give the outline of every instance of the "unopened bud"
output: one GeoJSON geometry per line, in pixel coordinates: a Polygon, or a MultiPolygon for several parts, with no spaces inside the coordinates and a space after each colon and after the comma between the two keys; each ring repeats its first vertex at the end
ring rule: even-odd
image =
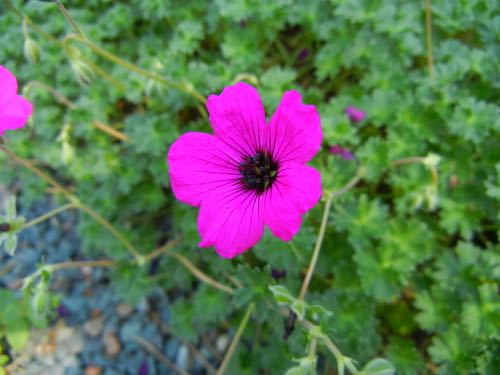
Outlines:
{"type": "Polygon", "coordinates": [[[423,162],[423,164],[430,168],[435,167],[438,165],[441,160],[441,158],[440,156],[436,154],[430,153],[425,158],[423,162]]]}
{"type": "Polygon", "coordinates": [[[29,38],[25,38],[23,49],[24,49],[24,54],[28,61],[32,63],[38,63],[40,60],[41,51],[39,46],[35,41],[28,37],[29,38]]]}
{"type": "Polygon", "coordinates": [[[90,66],[85,62],[79,58],[75,58],[71,60],[71,66],[75,74],[76,78],[79,83],[85,85],[85,84],[89,84],[91,83],[94,76],[94,72],[90,66]]]}

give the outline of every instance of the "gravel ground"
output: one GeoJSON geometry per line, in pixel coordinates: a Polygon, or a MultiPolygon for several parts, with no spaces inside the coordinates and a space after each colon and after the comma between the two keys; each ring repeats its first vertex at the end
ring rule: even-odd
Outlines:
{"type": "MultiPolygon", "coordinates": [[[[13,361],[9,366],[12,374],[60,375],[151,375],[184,373],[197,374],[213,373],[213,365],[220,360],[221,353],[203,347],[198,349],[175,338],[169,330],[170,313],[168,296],[159,288],[135,306],[128,305],[119,300],[110,285],[106,269],[84,268],[56,271],[51,285],[53,290],[62,296],[61,303],[54,313],[55,319],[49,328],[32,332],[29,344],[21,353],[13,353],[13,361]]],[[[21,232],[17,252],[14,259],[0,250],[0,269],[8,265],[11,270],[0,278],[0,282],[12,288],[18,288],[20,279],[34,271],[37,262],[52,263],[85,258],[79,253],[79,240],[74,230],[78,215],[76,211],[65,211],[57,216],[21,232]]],[[[31,207],[18,210],[29,220],[49,211],[55,207],[49,197],[31,207]]],[[[0,189],[0,198],[5,195],[0,189]]]]}

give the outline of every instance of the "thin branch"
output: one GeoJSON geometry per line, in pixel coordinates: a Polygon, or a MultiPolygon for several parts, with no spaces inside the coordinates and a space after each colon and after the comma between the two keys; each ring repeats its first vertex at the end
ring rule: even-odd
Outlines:
{"type": "Polygon", "coordinates": [[[93,218],[109,231],[134,257],[140,264],[143,257],[120,231],[115,228],[110,222],[105,219],[95,211],[89,207],[79,203],[79,208],[93,218]]]}
{"type": "Polygon", "coordinates": [[[97,120],[93,120],[93,124],[96,128],[113,137],[119,140],[124,142],[131,143],[129,137],[125,134],[115,129],[109,125],[103,123],[97,120]]]}
{"type": "Polygon", "coordinates": [[[55,180],[40,170],[28,161],[19,157],[5,147],[0,145],[0,149],[15,161],[29,169],[43,179],[63,193],[74,205],[92,217],[104,227],[120,242],[124,245],[127,249],[139,262],[142,260],[142,256],[126,238],[108,221],[92,209],[79,201],[77,197],[73,195],[55,180]]]}
{"type": "Polygon", "coordinates": [[[68,261],[62,262],[45,265],[41,268],[45,268],[54,271],[65,269],[81,268],[86,267],[113,267],[117,265],[116,261],[105,259],[100,260],[92,260],[72,261],[68,261]]]}
{"type": "Polygon", "coordinates": [[[174,364],[171,360],[166,357],[152,344],[143,338],[138,336],[133,336],[131,339],[141,346],[147,351],[154,357],[168,368],[172,370],[178,374],[185,375],[190,375],[189,373],[181,369],[174,364]]]}
{"type": "Polygon", "coordinates": [[[255,307],[255,303],[251,303],[248,307],[242,320],[234,336],[229,348],[226,353],[222,362],[222,363],[217,371],[217,375],[222,375],[224,374],[229,363],[240,340],[244,330],[248,322],[255,307]]]}
{"type": "Polygon", "coordinates": [[[145,77],[155,80],[171,87],[175,88],[192,96],[202,104],[205,104],[205,98],[193,88],[191,84],[184,82],[173,82],[157,74],[139,67],[99,47],[95,44],[84,38],[78,35],[73,34],[65,37],[63,43],[66,51],[69,51],[70,43],[73,39],[84,44],[99,55],[110,61],[122,66],[127,69],[145,77]]]}
{"type": "Polygon", "coordinates": [[[426,38],[427,58],[429,74],[432,80],[434,78],[433,54],[432,49],[432,11],[431,0],[425,0],[425,20],[426,38]]]}
{"type": "Polygon", "coordinates": [[[68,191],[60,184],[51,177],[36,167],[30,162],[26,160],[19,157],[15,154],[0,144],[0,150],[6,154],[17,163],[27,168],[51,185],[67,197],[68,199],[73,200],[74,196],[68,191]]]}
{"type": "Polygon", "coordinates": [[[172,253],[168,255],[176,259],[195,276],[201,281],[214,287],[225,292],[230,294],[234,294],[234,289],[221,283],[220,283],[204,273],[200,270],[191,262],[183,256],[177,253],[172,253]]]}
{"type": "Polygon", "coordinates": [[[421,163],[425,162],[426,158],[424,157],[417,156],[415,157],[408,157],[392,161],[391,164],[393,166],[398,166],[408,164],[417,163],[421,163]]]}
{"type": "Polygon", "coordinates": [[[24,85],[25,90],[29,90],[32,87],[37,87],[42,88],[49,92],[56,100],[71,109],[77,109],[78,105],[74,103],[67,98],[63,95],[48,85],[42,82],[38,81],[30,81],[24,85]]]}
{"type": "Polygon", "coordinates": [[[60,0],[55,0],[57,6],[60,11],[63,15],[76,33],[85,37],[84,33],[83,32],[78,25],[74,19],[70,14],[68,11],[61,2],[60,0]]]}
{"type": "Polygon", "coordinates": [[[164,245],[148,254],[143,256],[143,260],[145,261],[149,261],[154,259],[164,254],[166,254],[171,251],[173,247],[177,245],[180,241],[180,237],[175,239],[171,240],[164,245]]]}
{"type": "Polygon", "coordinates": [[[315,269],[317,261],[321,248],[326,230],[329,215],[333,198],[337,197],[345,193],[355,186],[362,178],[364,173],[362,168],[360,168],[357,173],[344,187],[339,190],[332,192],[327,199],[325,206],[318,236],[313,253],[313,254],[300,290],[298,298],[303,300],[307,292],[308,287],[315,269]]]}
{"type": "Polygon", "coordinates": [[[69,203],[69,204],[59,207],[40,216],[24,224],[21,230],[23,230],[46,220],[62,212],[72,208],[78,208],[78,206],[73,203],[69,203]]]}
{"type": "Polygon", "coordinates": [[[183,340],[175,335],[171,328],[161,319],[159,315],[155,313],[153,316],[154,321],[156,322],[162,332],[171,336],[175,336],[178,339],[191,350],[195,357],[199,359],[209,374],[215,374],[216,370],[199,350],[192,344],[183,340]]]}
{"type": "Polygon", "coordinates": [[[46,32],[38,26],[28,17],[23,16],[14,6],[10,0],[6,0],[6,3],[9,8],[19,17],[21,21],[26,20],[30,27],[38,33],[44,37],[52,42],[60,44],[62,44],[59,40],[46,32]]]}
{"type": "Polygon", "coordinates": [[[242,283],[235,277],[231,275],[227,274],[223,275],[232,283],[238,288],[242,288],[244,287],[242,283]]]}

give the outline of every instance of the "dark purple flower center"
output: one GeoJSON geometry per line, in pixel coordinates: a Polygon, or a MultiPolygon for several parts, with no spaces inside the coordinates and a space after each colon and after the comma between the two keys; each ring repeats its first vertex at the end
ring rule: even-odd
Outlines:
{"type": "Polygon", "coordinates": [[[0,233],[4,232],[8,232],[9,231],[11,227],[9,223],[0,223],[0,233]]]}
{"type": "Polygon", "coordinates": [[[266,152],[257,152],[254,156],[246,157],[239,165],[239,170],[242,177],[242,181],[246,188],[254,190],[258,193],[262,193],[270,187],[276,178],[278,170],[278,166],[266,152]]]}

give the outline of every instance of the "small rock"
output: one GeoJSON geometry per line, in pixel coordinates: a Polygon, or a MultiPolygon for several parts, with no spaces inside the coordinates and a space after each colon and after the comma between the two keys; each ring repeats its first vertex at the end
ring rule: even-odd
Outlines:
{"type": "Polygon", "coordinates": [[[104,321],[103,317],[98,317],[86,322],[83,327],[84,332],[88,335],[92,337],[96,337],[97,336],[101,333],[103,326],[104,321]]]}
{"type": "Polygon", "coordinates": [[[176,357],[177,353],[179,349],[179,343],[176,339],[172,338],[173,339],[169,339],[166,345],[164,353],[169,359],[174,360],[176,357]]]}
{"type": "Polygon", "coordinates": [[[143,328],[141,322],[136,320],[130,320],[125,323],[122,327],[120,333],[120,337],[122,341],[126,343],[127,342],[131,340],[133,336],[140,336],[141,332],[143,328]]]}
{"type": "Polygon", "coordinates": [[[120,318],[125,318],[130,315],[133,311],[133,307],[125,303],[119,303],[117,307],[117,313],[120,318]]]}
{"type": "Polygon", "coordinates": [[[113,357],[117,355],[121,350],[121,345],[116,335],[113,331],[110,331],[105,334],[104,339],[104,343],[106,351],[106,354],[111,357],[113,357]]]}
{"type": "Polygon", "coordinates": [[[216,347],[219,352],[224,352],[228,345],[229,341],[229,337],[226,335],[222,335],[218,337],[216,341],[216,347]]]}
{"type": "Polygon", "coordinates": [[[95,366],[88,366],[85,370],[85,375],[100,375],[102,371],[103,370],[99,367],[95,366]]]}
{"type": "Polygon", "coordinates": [[[181,369],[186,370],[188,367],[189,352],[187,347],[186,345],[182,345],[178,351],[177,353],[176,360],[176,365],[181,369]]]}

